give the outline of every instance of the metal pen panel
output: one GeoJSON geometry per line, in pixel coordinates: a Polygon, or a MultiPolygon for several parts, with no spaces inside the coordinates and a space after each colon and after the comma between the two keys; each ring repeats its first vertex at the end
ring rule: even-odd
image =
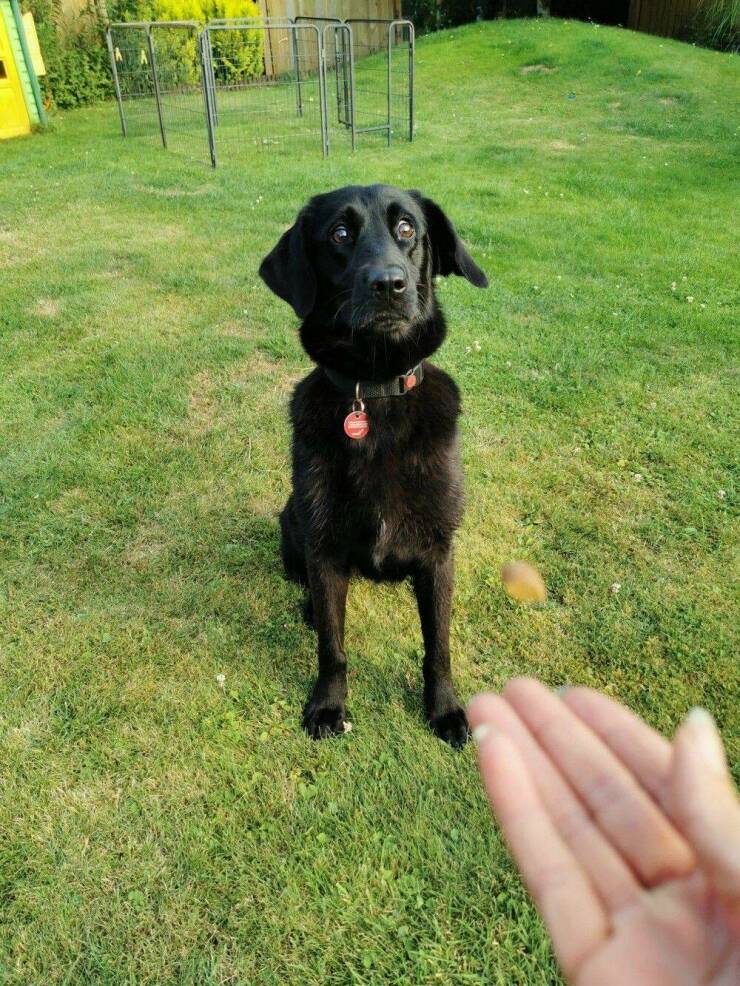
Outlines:
{"type": "Polygon", "coordinates": [[[328,152],[325,118],[325,92],[322,62],[322,39],[317,25],[286,22],[241,21],[209,23],[204,30],[204,52],[206,52],[208,87],[212,88],[211,105],[217,107],[213,121],[213,141],[220,161],[261,150],[290,151],[320,145],[324,154],[328,152]]]}
{"type": "Polygon", "coordinates": [[[203,58],[199,29],[196,24],[172,22],[153,22],[149,29],[152,42],[156,89],[168,148],[193,158],[204,158],[210,151],[208,116],[208,87],[206,83],[206,62],[203,58]]]}
{"type": "Polygon", "coordinates": [[[123,137],[127,136],[127,130],[120,85],[116,62],[116,58],[112,40],[110,26],[106,30],[106,43],[110,59],[112,76],[114,84],[114,88],[123,137]]]}
{"type": "Polygon", "coordinates": [[[354,151],[359,135],[379,135],[389,144],[401,135],[412,141],[415,130],[414,63],[414,26],[409,20],[353,19],[302,16],[297,18],[225,19],[211,22],[201,31],[195,21],[143,21],[111,23],[105,33],[123,135],[159,135],[165,147],[204,156],[206,148],[215,167],[219,145],[222,160],[238,151],[308,149],[318,142],[326,156],[332,143],[346,139],[354,151]]]}
{"type": "Polygon", "coordinates": [[[412,142],[414,135],[414,81],[415,39],[413,23],[406,19],[397,19],[388,25],[388,85],[389,129],[393,137],[401,136],[412,142]]]}
{"type": "Polygon", "coordinates": [[[148,37],[149,22],[134,22],[130,23],[111,23],[106,34],[110,40],[110,50],[119,111],[124,135],[130,137],[158,137],[161,141],[161,131],[159,115],[156,103],[154,79],[148,37]]]}
{"type": "Polygon", "coordinates": [[[337,22],[325,24],[322,33],[324,63],[327,133],[329,143],[349,138],[351,149],[355,150],[356,140],[354,124],[354,97],[352,75],[352,34],[350,25],[337,22]]]}

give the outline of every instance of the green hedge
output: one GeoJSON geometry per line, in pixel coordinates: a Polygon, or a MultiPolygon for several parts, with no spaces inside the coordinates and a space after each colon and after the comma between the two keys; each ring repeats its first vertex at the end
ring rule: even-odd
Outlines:
{"type": "Polygon", "coordinates": [[[63,21],[60,0],[23,0],[22,9],[33,13],[47,74],[39,79],[45,105],[66,109],[97,101],[113,95],[109,59],[97,13],[93,7],[85,9],[81,18],[81,28],[75,32],[68,32],[63,21]]]}
{"type": "MultiPolygon", "coordinates": [[[[46,106],[67,109],[114,97],[109,58],[105,39],[105,27],[95,3],[91,0],[72,30],[64,21],[61,0],[23,0],[23,10],[33,12],[47,74],[39,79],[46,106]]],[[[194,20],[203,23],[212,18],[260,17],[260,10],[256,0],[117,0],[107,0],[108,15],[112,21],[146,20],[194,20]]],[[[219,68],[220,81],[235,82],[259,76],[263,69],[263,32],[245,30],[237,32],[221,32],[213,37],[214,59],[219,68]]],[[[194,41],[174,31],[168,36],[162,31],[157,37],[159,69],[167,74],[169,83],[188,84],[197,79],[197,54],[194,41]]]]}

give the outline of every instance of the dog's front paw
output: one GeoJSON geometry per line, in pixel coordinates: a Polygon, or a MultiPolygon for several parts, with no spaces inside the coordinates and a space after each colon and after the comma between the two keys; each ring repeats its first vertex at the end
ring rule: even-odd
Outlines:
{"type": "Polygon", "coordinates": [[[326,704],[316,703],[311,700],[306,705],[303,712],[303,727],[311,738],[316,740],[325,738],[345,732],[345,707],[341,704],[326,704]]]}
{"type": "Polygon", "coordinates": [[[463,748],[470,736],[470,731],[464,709],[459,705],[440,713],[429,715],[429,725],[438,738],[449,744],[456,749],[463,748]]]}
{"type": "Polygon", "coordinates": [[[346,682],[342,677],[327,679],[318,679],[303,711],[303,727],[311,738],[319,740],[332,735],[341,734],[348,730],[345,724],[346,714],[344,702],[346,695],[346,682]]]}

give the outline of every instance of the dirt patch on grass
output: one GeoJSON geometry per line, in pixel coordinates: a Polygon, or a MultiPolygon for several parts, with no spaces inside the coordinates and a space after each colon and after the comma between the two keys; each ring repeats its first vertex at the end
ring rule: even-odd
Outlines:
{"type": "Polygon", "coordinates": [[[230,319],[223,325],[219,327],[219,334],[228,337],[239,337],[246,338],[248,335],[248,330],[246,324],[233,319],[230,319]]]}
{"type": "Polygon", "coordinates": [[[150,535],[142,535],[126,546],[121,556],[124,563],[137,571],[144,571],[153,565],[162,555],[165,549],[163,544],[155,540],[149,540],[150,535]]]}
{"type": "Polygon", "coordinates": [[[668,106],[674,105],[677,103],[677,99],[674,97],[661,97],[657,100],[660,104],[668,106]]]}
{"type": "Polygon", "coordinates": [[[44,318],[55,318],[60,314],[62,306],[60,301],[53,299],[47,299],[43,298],[37,300],[32,310],[34,314],[44,318]]]}
{"type": "Polygon", "coordinates": [[[140,185],[140,190],[148,194],[154,195],[166,198],[191,197],[197,197],[210,190],[207,185],[203,185],[197,188],[191,189],[186,189],[178,187],[158,187],[150,185],[140,185]]]}
{"type": "Polygon", "coordinates": [[[550,148],[554,150],[561,151],[569,151],[577,149],[576,145],[564,140],[558,140],[550,141],[550,148]]]}
{"type": "Polygon", "coordinates": [[[550,74],[558,71],[557,67],[550,66],[540,63],[535,64],[525,65],[520,69],[520,73],[524,75],[535,74],[550,74]]]}
{"type": "Polygon", "coordinates": [[[239,363],[235,368],[230,378],[237,384],[259,378],[268,378],[272,384],[272,388],[282,389],[293,384],[305,374],[305,370],[297,373],[294,367],[274,360],[262,352],[258,350],[246,360],[239,363]]]}
{"type": "Polygon", "coordinates": [[[192,382],[188,400],[189,412],[188,416],[190,425],[197,432],[204,433],[212,427],[216,412],[216,405],[212,397],[213,384],[208,371],[202,371],[196,375],[192,382]]]}
{"type": "Polygon", "coordinates": [[[121,559],[124,564],[138,571],[143,571],[151,567],[164,556],[168,549],[168,545],[164,537],[162,528],[156,523],[148,521],[140,524],[132,534],[130,540],[124,545],[121,555],[121,559]]]}

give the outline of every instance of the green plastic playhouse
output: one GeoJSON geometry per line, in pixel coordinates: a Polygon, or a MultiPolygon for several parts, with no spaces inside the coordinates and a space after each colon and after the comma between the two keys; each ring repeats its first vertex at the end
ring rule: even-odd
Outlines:
{"type": "Polygon", "coordinates": [[[43,73],[44,69],[31,14],[21,15],[18,0],[0,0],[0,139],[28,133],[35,124],[44,123],[46,118],[37,76],[43,73]]]}

